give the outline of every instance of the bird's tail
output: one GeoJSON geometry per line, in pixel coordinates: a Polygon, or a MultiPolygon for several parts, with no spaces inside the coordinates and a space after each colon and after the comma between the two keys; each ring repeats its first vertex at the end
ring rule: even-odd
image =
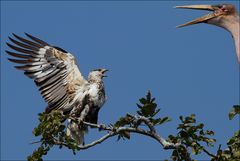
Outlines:
{"type": "Polygon", "coordinates": [[[78,145],[84,145],[84,135],[88,132],[88,128],[84,125],[79,125],[75,122],[69,119],[68,120],[67,135],[69,136],[76,141],[78,145]]]}

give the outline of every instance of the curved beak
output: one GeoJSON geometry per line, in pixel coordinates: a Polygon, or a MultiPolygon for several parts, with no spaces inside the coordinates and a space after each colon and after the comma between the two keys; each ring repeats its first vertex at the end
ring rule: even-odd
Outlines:
{"type": "Polygon", "coordinates": [[[191,25],[195,24],[200,23],[206,22],[208,20],[219,16],[224,14],[217,5],[187,5],[183,6],[177,6],[174,8],[190,9],[202,10],[215,11],[211,13],[210,13],[199,18],[195,19],[191,21],[178,26],[175,26],[178,28],[191,25]]]}

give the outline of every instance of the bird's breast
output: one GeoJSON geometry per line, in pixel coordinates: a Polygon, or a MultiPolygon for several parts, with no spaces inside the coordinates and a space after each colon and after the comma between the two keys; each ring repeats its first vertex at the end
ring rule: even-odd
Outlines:
{"type": "Polygon", "coordinates": [[[91,84],[89,89],[89,93],[88,93],[95,106],[100,107],[105,103],[105,94],[103,86],[100,83],[100,85],[96,83],[92,84],[91,84]]]}

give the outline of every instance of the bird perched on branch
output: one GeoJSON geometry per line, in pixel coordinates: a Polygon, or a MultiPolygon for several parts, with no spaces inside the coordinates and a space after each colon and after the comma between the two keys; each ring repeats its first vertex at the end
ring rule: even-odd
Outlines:
{"type": "Polygon", "coordinates": [[[19,59],[15,59],[9,58],[9,61],[20,64],[22,65],[14,67],[20,70],[23,70],[25,75],[34,80],[42,96],[47,103],[46,112],[50,112],[55,109],[62,110],[65,115],[69,116],[68,123],[67,134],[71,136],[79,144],[84,144],[84,135],[87,131],[87,127],[72,120],[72,118],[82,121],[93,123],[97,123],[98,117],[98,113],[100,109],[106,101],[103,79],[105,76],[106,69],[99,69],[93,70],[89,73],[88,80],[84,79],[77,65],[76,60],[73,55],[58,47],[52,46],[45,42],[33,36],[26,34],[28,39],[23,38],[13,34],[15,39],[9,37],[10,40],[14,45],[7,43],[10,48],[21,53],[17,53],[10,51],[6,51],[9,55],[19,59]]]}
{"type": "Polygon", "coordinates": [[[205,23],[215,25],[223,28],[229,31],[234,39],[235,45],[238,61],[240,63],[240,30],[239,26],[240,24],[240,19],[236,9],[233,5],[229,4],[224,4],[220,5],[194,5],[176,6],[176,8],[192,9],[205,10],[213,11],[213,12],[201,17],[194,20],[186,23],[182,25],[176,26],[178,27],[182,27],[199,23],[205,23]]]}

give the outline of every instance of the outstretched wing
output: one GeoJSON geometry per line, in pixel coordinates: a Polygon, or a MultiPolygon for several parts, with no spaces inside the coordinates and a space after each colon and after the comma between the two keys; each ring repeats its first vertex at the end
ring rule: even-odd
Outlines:
{"type": "Polygon", "coordinates": [[[10,52],[12,51],[5,51],[10,55],[16,58],[21,58],[19,59],[15,59],[9,58],[10,61],[15,63],[22,64],[21,66],[15,66],[15,68],[26,71],[23,73],[30,78],[35,80],[34,81],[39,88],[40,93],[44,99],[48,104],[46,111],[50,111],[53,109],[62,109],[64,112],[72,109],[68,109],[71,101],[73,100],[76,95],[77,89],[82,86],[87,82],[83,77],[79,70],[75,60],[74,56],[60,48],[52,46],[45,42],[33,36],[26,34],[26,35],[30,40],[25,39],[14,34],[13,35],[16,39],[16,40],[10,37],[9,38],[12,43],[17,46],[7,43],[10,48],[21,53],[10,52]]]}

